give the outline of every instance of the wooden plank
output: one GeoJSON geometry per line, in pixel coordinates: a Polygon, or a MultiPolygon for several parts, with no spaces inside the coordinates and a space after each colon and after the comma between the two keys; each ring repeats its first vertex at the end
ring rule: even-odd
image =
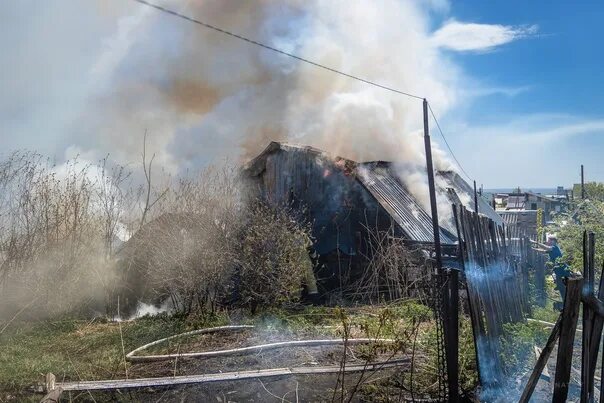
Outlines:
{"type": "MultiPolygon", "coordinates": [[[[149,387],[171,386],[189,384],[197,384],[213,382],[233,381],[249,379],[299,375],[314,375],[332,373],[338,373],[343,370],[339,364],[334,366],[281,368],[258,370],[230,372],[209,374],[180,376],[152,378],[126,379],[114,380],[86,381],[57,383],[56,387],[66,391],[103,390],[149,387]]],[[[370,363],[366,365],[359,365],[347,366],[343,371],[348,372],[378,371],[384,369],[410,365],[410,358],[382,362],[370,363]]]]}
{"type": "Polygon", "coordinates": [[[561,316],[561,323],[560,338],[557,357],[553,399],[552,403],[561,403],[566,401],[568,394],[575,336],[578,318],[582,287],[583,283],[583,278],[568,278],[566,288],[566,292],[564,304],[561,316]]]}
{"type": "Polygon", "coordinates": [[[458,271],[452,269],[448,274],[448,301],[447,306],[449,311],[447,321],[449,330],[446,334],[447,338],[447,372],[449,388],[459,394],[459,287],[458,271]]]}
{"type": "MultiPolygon", "coordinates": [[[[603,328],[604,328],[604,318],[598,315],[593,314],[593,321],[591,338],[590,349],[590,358],[589,373],[590,379],[594,379],[595,375],[595,370],[597,365],[597,361],[603,328]]],[[[604,298],[604,263],[603,265],[600,278],[598,293],[598,298],[601,302],[604,298]]]]}
{"type": "MultiPolygon", "coordinates": [[[[591,371],[590,367],[592,362],[590,357],[592,350],[592,335],[593,319],[595,315],[587,303],[583,305],[582,324],[583,331],[582,336],[582,349],[581,372],[581,403],[592,402],[594,397],[594,378],[590,377],[591,371]]],[[[583,268],[584,275],[583,296],[593,296],[594,286],[594,261],[595,241],[594,234],[590,232],[586,243],[586,232],[583,237],[584,242],[583,259],[588,265],[583,268]]]]}
{"type": "Polygon", "coordinates": [[[519,400],[519,403],[528,403],[543,371],[552,352],[560,333],[561,315],[560,315],[554,326],[550,335],[540,355],[530,376],[519,400]]]}
{"type": "MultiPolygon", "coordinates": [[[[473,283],[467,281],[468,292],[469,298],[472,302],[472,307],[471,314],[473,319],[472,322],[474,327],[477,326],[478,334],[486,336],[485,323],[483,316],[483,312],[484,306],[478,292],[474,287],[473,283]]],[[[476,264],[476,255],[475,244],[471,226],[469,220],[469,216],[467,210],[465,208],[460,209],[461,229],[463,232],[464,236],[468,262],[471,268],[476,264]]],[[[466,265],[463,272],[467,269],[466,265]]]]}
{"type": "Polygon", "coordinates": [[[48,392],[53,390],[54,388],[55,390],[56,379],[55,375],[51,373],[47,373],[45,377],[45,390],[48,392]]]}
{"type": "Polygon", "coordinates": [[[59,403],[61,399],[61,397],[63,390],[62,388],[55,388],[47,393],[42,399],[39,403],[59,403]]]}
{"type": "MultiPolygon", "coordinates": [[[[466,283],[466,287],[468,294],[468,306],[472,325],[473,341],[475,353],[478,376],[480,380],[480,361],[477,341],[479,334],[480,325],[475,312],[475,310],[478,308],[474,306],[475,302],[473,296],[471,296],[470,285],[466,283]]],[[[462,271],[465,272],[465,263],[466,257],[464,237],[462,233],[462,225],[460,215],[462,212],[458,212],[457,206],[454,204],[452,206],[459,246],[459,258],[462,271]]]]}
{"type": "Polygon", "coordinates": [[[537,304],[542,307],[544,307],[546,302],[546,294],[545,283],[546,285],[545,276],[545,264],[541,258],[536,258],[534,265],[535,281],[535,285],[537,293],[537,304]]]}

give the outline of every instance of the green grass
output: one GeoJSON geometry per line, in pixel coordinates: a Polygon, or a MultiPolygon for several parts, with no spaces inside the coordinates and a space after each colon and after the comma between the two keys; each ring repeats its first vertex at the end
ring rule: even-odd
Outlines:
{"type": "MultiPolygon", "coordinates": [[[[124,378],[125,372],[122,339],[126,353],[142,345],[161,338],[199,328],[227,324],[232,321],[224,314],[207,320],[160,315],[121,323],[121,337],[119,324],[101,320],[87,321],[77,320],[43,321],[35,323],[14,323],[0,337],[0,403],[9,398],[35,401],[41,397],[32,393],[29,387],[43,381],[44,374],[51,372],[56,375],[58,381],[111,379],[124,378]]],[[[424,387],[434,383],[436,360],[434,324],[431,309],[411,300],[384,306],[366,306],[342,308],[316,307],[300,307],[296,309],[276,309],[265,311],[253,317],[233,313],[238,318],[232,322],[255,324],[265,332],[289,333],[294,337],[311,338],[315,336],[341,337],[345,323],[351,333],[351,337],[381,337],[399,340],[406,351],[413,348],[410,331],[419,323],[419,331],[415,340],[415,348],[422,357],[413,384],[424,387]]],[[[471,348],[462,348],[461,355],[462,372],[466,372],[463,384],[469,386],[473,383],[475,370],[471,334],[467,321],[462,322],[461,345],[471,348]]],[[[183,340],[195,342],[194,338],[183,340]]]]}
{"type": "Polygon", "coordinates": [[[0,336],[0,402],[9,396],[27,394],[30,386],[41,381],[46,373],[51,372],[55,374],[58,381],[67,380],[87,380],[121,378],[125,376],[124,360],[122,346],[122,336],[125,353],[139,346],[157,339],[205,325],[223,324],[226,318],[218,317],[204,323],[194,320],[162,315],[152,318],[144,318],[134,321],[121,323],[121,337],[120,324],[97,320],[93,321],[70,320],[50,321],[14,324],[0,336]]]}

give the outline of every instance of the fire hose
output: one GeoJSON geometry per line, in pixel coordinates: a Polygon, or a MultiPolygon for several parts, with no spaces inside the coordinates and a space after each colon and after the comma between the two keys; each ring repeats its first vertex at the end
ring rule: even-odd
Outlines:
{"type": "Polygon", "coordinates": [[[331,345],[353,345],[373,343],[386,343],[391,344],[395,342],[393,339],[371,338],[335,339],[323,339],[305,340],[285,341],[269,343],[231,349],[184,353],[152,355],[134,355],[148,348],[176,338],[204,334],[209,334],[224,331],[241,331],[255,328],[255,326],[249,325],[231,325],[200,329],[184,333],[174,335],[148,343],[133,350],[126,355],[126,360],[133,363],[138,362],[149,362],[170,360],[178,358],[201,358],[220,357],[238,355],[243,355],[254,352],[259,352],[287,347],[313,347],[331,345]]]}

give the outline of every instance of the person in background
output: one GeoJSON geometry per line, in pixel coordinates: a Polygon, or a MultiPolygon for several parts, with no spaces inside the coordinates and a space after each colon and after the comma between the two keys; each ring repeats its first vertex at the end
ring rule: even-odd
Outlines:
{"type": "Polygon", "coordinates": [[[555,276],[556,289],[558,289],[561,295],[563,302],[564,300],[566,288],[563,279],[568,278],[571,274],[567,264],[566,264],[560,260],[563,255],[558,245],[557,238],[554,236],[548,236],[546,245],[532,240],[531,241],[535,246],[532,248],[537,251],[547,253],[551,264],[553,268],[553,273],[555,276]]]}

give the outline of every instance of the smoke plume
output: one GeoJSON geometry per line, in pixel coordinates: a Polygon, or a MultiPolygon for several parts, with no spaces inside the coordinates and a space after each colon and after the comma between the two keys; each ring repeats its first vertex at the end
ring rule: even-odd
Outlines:
{"type": "MultiPolygon", "coordinates": [[[[361,161],[383,159],[423,164],[423,144],[417,133],[421,123],[421,102],[335,74],[142,6],[132,14],[121,19],[116,35],[107,41],[106,49],[93,70],[94,75],[110,83],[94,99],[94,113],[102,119],[93,130],[102,132],[98,142],[120,144],[124,154],[140,154],[140,134],[147,129],[164,161],[196,165],[209,156],[208,146],[244,158],[253,156],[263,148],[268,140],[284,140],[312,145],[334,154],[361,161]]],[[[441,73],[442,56],[430,45],[425,10],[411,2],[383,1],[378,3],[308,2],[290,0],[285,2],[267,1],[250,2],[216,1],[192,2],[167,1],[162,3],[183,13],[323,64],[407,91],[428,96],[443,111],[449,106],[456,91],[441,73]]]]}
{"type": "MultiPolygon", "coordinates": [[[[148,131],[148,148],[157,153],[156,162],[172,173],[194,170],[220,156],[243,161],[258,153],[272,140],[286,141],[315,146],[332,154],[359,161],[380,160],[400,161],[400,177],[425,207],[429,207],[423,146],[421,101],[353,80],[137,4],[120,20],[116,34],[107,40],[105,49],[93,70],[94,77],[104,84],[77,125],[90,132],[88,147],[111,151],[118,161],[129,162],[139,160],[143,132],[148,131]]],[[[430,41],[427,6],[411,1],[382,0],[378,2],[342,1],[261,0],[252,2],[226,1],[172,1],[159,2],[165,7],[336,69],[429,98],[435,109],[444,113],[456,99],[456,70],[430,41]]],[[[450,164],[435,144],[435,169],[450,168],[450,164]]]]}

